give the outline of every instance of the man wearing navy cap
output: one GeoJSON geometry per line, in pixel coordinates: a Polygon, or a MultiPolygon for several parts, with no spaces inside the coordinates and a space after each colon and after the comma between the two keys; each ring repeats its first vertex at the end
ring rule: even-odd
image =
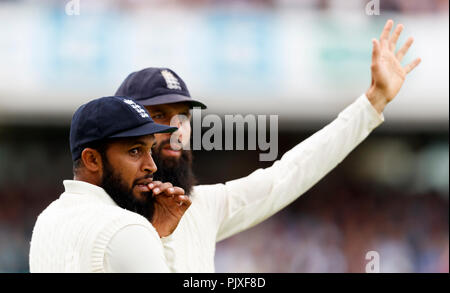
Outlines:
{"type": "MultiPolygon", "coordinates": [[[[154,120],[161,124],[170,125],[171,119],[179,115],[183,115],[190,118],[190,109],[194,107],[198,107],[202,109],[206,109],[206,105],[199,101],[192,99],[185,83],[175,72],[167,68],[147,68],[140,71],[131,73],[123,82],[117,91],[115,95],[126,95],[138,101],[147,108],[154,120]]],[[[155,135],[157,143],[154,152],[154,160],[160,170],[154,176],[160,180],[168,181],[176,185],[182,187],[188,195],[196,182],[191,167],[192,161],[192,155],[190,151],[178,150],[172,149],[170,145],[170,133],[155,135]]],[[[190,124],[188,120],[178,120],[177,127],[178,140],[183,145],[189,144],[191,132],[190,124]]]]}
{"type": "Polygon", "coordinates": [[[160,238],[170,235],[191,203],[182,188],[153,180],[153,175],[157,169],[152,157],[152,149],[155,143],[154,133],[172,133],[176,128],[158,124],[153,121],[145,108],[137,102],[125,97],[112,96],[100,98],[83,105],[73,115],[70,132],[70,147],[74,164],[74,180],[64,180],[65,192],[39,215],[33,231],[30,250],[30,272],[169,272],[160,238]]]}
{"type": "MultiPolygon", "coordinates": [[[[158,168],[155,177],[182,187],[191,198],[192,204],[173,233],[163,239],[164,249],[170,269],[176,272],[213,272],[215,247],[217,242],[258,224],[295,200],[322,178],[338,164],[384,120],[382,113],[385,107],[398,93],[408,73],[419,64],[420,58],[403,67],[400,63],[414,40],[410,39],[395,53],[396,44],[403,27],[399,24],[391,35],[393,23],[390,19],[385,26],[379,40],[373,40],[372,63],[371,68],[372,82],[368,90],[342,111],[334,121],[289,151],[269,168],[257,170],[248,176],[222,184],[208,185],[196,185],[191,166],[191,152],[187,150],[177,151],[170,147],[170,134],[155,134],[156,144],[154,158],[158,168]]],[[[129,96],[143,104],[156,122],[168,125],[174,116],[181,114],[189,117],[189,109],[195,106],[207,107],[200,102],[191,98],[184,82],[172,70],[165,68],[149,68],[129,74],[115,94],[129,96]]],[[[178,124],[178,138],[184,143],[190,139],[191,130],[188,120],[178,124]]]]}

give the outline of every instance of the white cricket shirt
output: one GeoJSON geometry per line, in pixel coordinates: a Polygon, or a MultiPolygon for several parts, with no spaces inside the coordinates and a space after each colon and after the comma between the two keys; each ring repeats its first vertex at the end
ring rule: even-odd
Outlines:
{"type": "Polygon", "coordinates": [[[335,120],[316,133],[287,152],[269,168],[256,170],[246,177],[220,184],[195,186],[191,195],[192,203],[184,215],[175,231],[169,236],[162,239],[165,253],[171,272],[214,272],[214,258],[216,242],[224,239],[251,227],[261,222],[291,203],[321,179],[346,157],[356,146],[368,136],[370,132],[384,121],[384,117],[375,110],[364,94],[341,112],[335,120]]]}
{"type": "Polygon", "coordinates": [[[49,205],[39,216],[34,227],[30,247],[30,272],[45,272],[49,273],[62,272],[76,273],[103,272],[128,273],[141,272],[169,272],[161,241],[157,232],[147,219],[138,214],[119,207],[101,187],[80,181],[70,180],[64,180],[65,192],[56,200],[49,205]]]}

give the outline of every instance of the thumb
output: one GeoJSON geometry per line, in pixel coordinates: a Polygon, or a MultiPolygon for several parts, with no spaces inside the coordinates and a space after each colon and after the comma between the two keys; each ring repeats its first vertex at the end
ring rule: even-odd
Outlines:
{"type": "Polygon", "coordinates": [[[192,202],[190,198],[188,197],[190,196],[184,195],[180,195],[179,197],[178,195],[179,205],[181,205],[183,207],[184,211],[188,209],[192,202]]]}

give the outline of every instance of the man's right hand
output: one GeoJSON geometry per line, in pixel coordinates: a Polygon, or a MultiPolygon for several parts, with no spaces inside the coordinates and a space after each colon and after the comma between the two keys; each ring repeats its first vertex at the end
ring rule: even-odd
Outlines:
{"type": "Polygon", "coordinates": [[[159,181],[154,181],[148,185],[152,192],[155,199],[153,216],[150,221],[158,233],[160,237],[165,237],[170,235],[176,228],[182,217],[191,204],[189,196],[185,195],[185,191],[179,187],[175,187],[169,182],[164,183],[159,181]]]}

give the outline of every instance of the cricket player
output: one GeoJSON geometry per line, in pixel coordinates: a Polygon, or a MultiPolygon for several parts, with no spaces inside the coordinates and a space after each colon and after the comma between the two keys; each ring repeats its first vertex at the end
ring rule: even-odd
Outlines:
{"type": "Polygon", "coordinates": [[[75,113],[72,120],[70,132],[70,145],[74,167],[74,180],[64,180],[65,192],[40,214],[34,227],[30,247],[30,272],[169,272],[160,238],[171,234],[178,224],[181,217],[192,202],[182,188],[152,180],[152,175],[157,169],[151,155],[151,151],[155,143],[154,133],[171,133],[177,129],[155,123],[142,105],[130,99],[122,97],[104,97],[82,105],[75,113]]]}
{"type": "MultiPolygon", "coordinates": [[[[384,121],[383,111],[386,105],[393,100],[399,91],[406,77],[420,62],[419,57],[404,67],[400,63],[413,42],[411,37],[397,52],[395,47],[404,25],[398,25],[392,33],[393,21],[388,20],[378,40],[372,39],[373,46],[371,70],[372,80],[369,89],[340,113],[334,121],[286,153],[269,168],[256,170],[246,177],[220,184],[208,185],[196,185],[191,166],[192,160],[190,150],[175,150],[170,147],[170,133],[154,134],[157,142],[154,154],[154,158],[159,170],[155,173],[155,180],[168,181],[183,188],[190,197],[192,203],[171,235],[161,238],[167,263],[172,272],[213,272],[215,248],[217,242],[256,225],[277,212],[295,200],[321,179],[338,164],[379,125],[384,121]]],[[[189,109],[195,106],[206,107],[202,102],[192,99],[184,82],[175,72],[166,68],[149,68],[130,74],[123,82],[115,94],[129,96],[143,104],[157,123],[168,125],[175,115],[189,115],[189,109]]],[[[189,121],[185,121],[178,124],[178,139],[183,142],[189,140],[191,132],[189,121]]]]}

